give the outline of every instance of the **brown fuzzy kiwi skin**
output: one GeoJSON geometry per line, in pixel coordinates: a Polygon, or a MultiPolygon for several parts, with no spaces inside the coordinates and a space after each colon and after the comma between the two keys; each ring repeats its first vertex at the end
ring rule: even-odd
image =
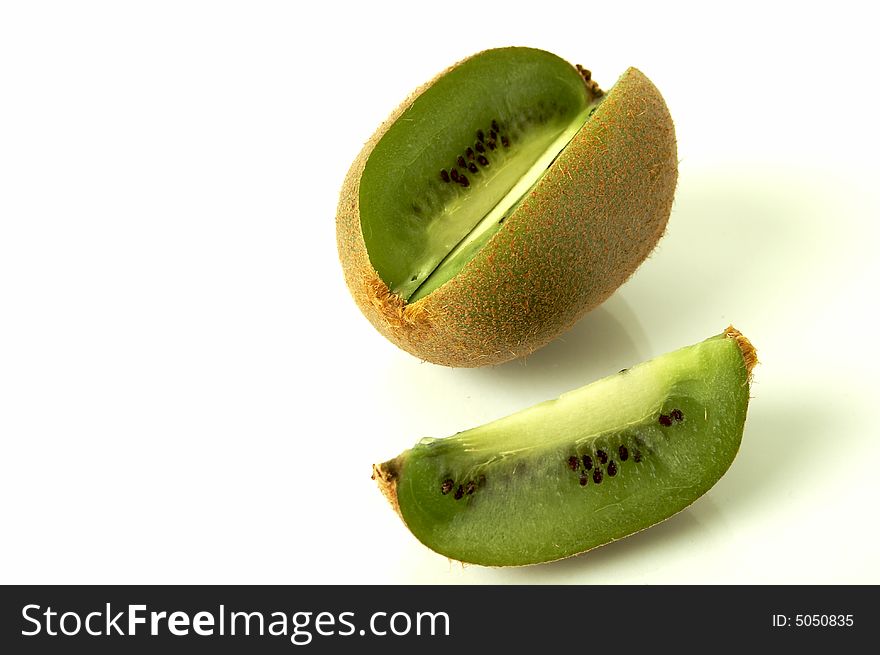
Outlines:
{"type": "Polygon", "coordinates": [[[624,73],[595,112],[490,241],[450,281],[411,305],[390,291],[370,263],[361,230],[359,207],[359,182],[370,153],[388,129],[434,80],[417,89],[378,129],[354,161],[343,184],[337,214],[337,244],[346,282],[358,306],[378,331],[401,348],[422,359],[449,367],[472,367],[497,364],[529,354],[571,327],[578,319],[608,298],[651,252],[666,229],[677,179],[677,150],[672,118],[659,91],[642,72],[632,67],[624,73]]]}

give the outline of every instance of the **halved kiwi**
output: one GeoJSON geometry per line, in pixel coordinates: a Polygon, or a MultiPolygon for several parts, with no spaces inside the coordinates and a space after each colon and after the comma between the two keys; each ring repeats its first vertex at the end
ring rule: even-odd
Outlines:
{"type": "Polygon", "coordinates": [[[522,565],[550,561],[574,555],[642,530],[684,509],[707,491],[730,466],[740,446],[749,398],[750,373],[757,360],[753,346],[732,326],[718,336],[665,355],[507,417],[444,439],[422,439],[415,447],[374,468],[374,478],[413,534],[428,547],[455,560],[493,566],[522,565]]]}
{"type": "Polygon", "coordinates": [[[655,87],[638,71],[630,68],[606,95],[586,70],[545,51],[526,48],[488,50],[457,64],[414,93],[379,129],[352,165],[343,187],[337,217],[338,245],[347,283],[363,312],[383,334],[418,357],[449,366],[475,366],[506,361],[543,345],[608,296],[631,274],[660,238],[668,218],[677,175],[674,130],[666,107],[655,87]]]}

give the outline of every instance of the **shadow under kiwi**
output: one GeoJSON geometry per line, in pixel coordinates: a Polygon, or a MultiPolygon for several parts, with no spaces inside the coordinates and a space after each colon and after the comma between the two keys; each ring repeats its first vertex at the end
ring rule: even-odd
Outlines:
{"type": "Polygon", "coordinates": [[[463,374],[470,376],[475,380],[490,381],[494,388],[502,387],[500,392],[538,387],[556,389],[560,393],[579,387],[645,360],[648,347],[648,339],[637,318],[619,291],[599,307],[588,313],[569,330],[542,348],[527,357],[511,361],[497,366],[462,370],[463,374]]]}
{"type": "Polygon", "coordinates": [[[646,323],[667,331],[677,326],[706,325],[710,333],[724,327],[716,325],[720,317],[736,325],[769,314],[796,327],[801,315],[785,310],[800,303],[825,285],[825,280],[838,277],[837,267],[842,239],[837,222],[827,220],[834,210],[833,200],[845,193],[815,170],[768,169],[766,165],[743,163],[705,170],[693,170],[683,167],[666,235],[626,288],[630,299],[646,323]]]}
{"type": "Polygon", "coordinates": [[[817,483],[817,474],[824,466],[835,465],[836,455],[827,452],[832,442],[834,454],[858,450],[858,434],[847,430],[845,426],[835,426],[835,415],[845,409],[839,405],[829,406],[826,388],[812,388],[789,389],[784,397],[771,397],[768,392],[767,402],[762,402],[760,384],[752,388],[753,398],[746,424],[740,452],[724,479],[725,493],[729,495],[728,503],[735,509],[743,511],[757,503],[763,504],[785,498],[789,502],[802,490],[813,490],[817,483]]]}

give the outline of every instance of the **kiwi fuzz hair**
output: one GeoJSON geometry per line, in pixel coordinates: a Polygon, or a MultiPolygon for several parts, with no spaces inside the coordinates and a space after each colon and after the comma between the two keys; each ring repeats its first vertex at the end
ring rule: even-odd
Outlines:
{"type": "Polygon", "coordinates": [[[620,78],[596,110],[496,234],[481,248],[456,276],[418,301],[409,303],[391,291],[373,267],[363,237],[360,212],[360,181],[369,157],[385,133],[422,93],[459,62],[416,90],[386,119],[362,149],[345,177],[337,212],[337,245],[346,283],[358,307],[381,334],[418,358],[450,367],[472,367],[497,364],[528,354],[546,344],[610,296],[648,256],[665,231],[677,180],[677,153],[673,121],[659,91],[639,70],[630,67],[620,78]]]}

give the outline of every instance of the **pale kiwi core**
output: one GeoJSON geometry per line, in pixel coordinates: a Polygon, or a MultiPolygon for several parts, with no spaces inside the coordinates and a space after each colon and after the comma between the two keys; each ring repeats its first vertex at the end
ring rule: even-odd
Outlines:
{"type": "Polygon", "coordinates": [[[366,163],[360,185],[359,201],[362,233],[371,264],[388,288],[408,302],[417,302],[455,276],[491,238],[596,109],[604,96],[585,69],[574,67],[554,55],[536,49],[490,50],[459,65],[418,96],[381,138],[366,163]]]}

